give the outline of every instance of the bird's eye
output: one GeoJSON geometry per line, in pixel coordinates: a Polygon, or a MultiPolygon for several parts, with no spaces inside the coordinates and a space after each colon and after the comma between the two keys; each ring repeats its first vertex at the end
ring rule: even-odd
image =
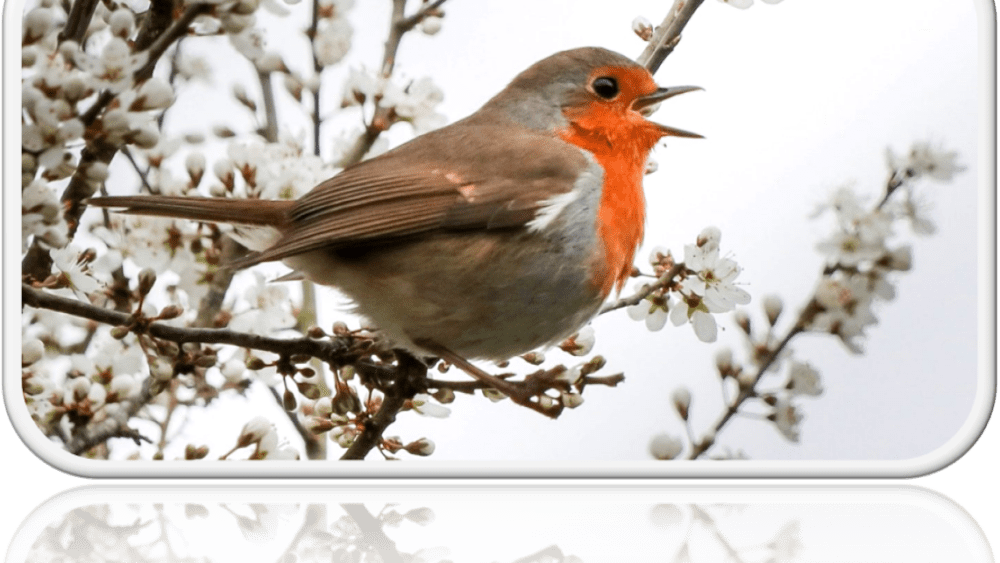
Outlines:
{"type": "Polygon", "coordinates": [[[619,92],[618,82],[613,77],[599,77],[593,81],[592,85],[593,91],[603,98],[608,99],[613,99],[619,92]]]}

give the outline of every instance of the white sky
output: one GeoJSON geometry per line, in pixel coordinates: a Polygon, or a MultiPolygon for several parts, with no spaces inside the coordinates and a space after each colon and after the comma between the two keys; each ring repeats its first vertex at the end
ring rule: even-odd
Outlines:
{"type": "MultiPolygon", "coordinates": [[[[743,449],[755,459],[905,459],[930,452],[953,436],[970,412],[976,385],[977,157],[982,89],[977,58],[977,6],[982,0],[790,0],[774,6],[759,3],[745,12],[708,0],[690,22],[681,44],[655,76],[662,86],[697,84],[707,90],[667,101],[654,120],[706,135],[706,140],[676,139],[654,153],[661,169],[646,180],[649,225],[641,260],[654,245],[667,246],[679,256],[702,228],[712,224],[722,229],[722,247],[745,268],[740,278],[754,298],[754,315],[764,294],[777,293],[785,297],[787,318],[807,299],[823,263],[814,245],[828,234],[828,223],[806,217],[832,190],[848,181],[875,200],[886,177],[883,153],[888,145],[903,153],[913,141],[930,140],[957,151],[968,170],[951,185],[926,184],[918,188],[932,203],[938,234],[914,241],[915,269],[900,280],[897,299],[876,309],[880,324],[870,330],[866,356],[852,356],[831,337],[801,337],[794,342],[795,355],[820,369],[826,393],[817,399],[803,401],[802,443],[790,444],[767,422],[737,419],[719,435],[718,444],[743,449]]],[[[659,431],[682,432],[668,400],[673,389],[682,384],[692,389],[694,428],[703,428],[721,412],[713,355],[724,344],[743,354],[738,329],[724,316],[719,344],[701,344],[688,326],[650,333],[621,312],[597,320],[597,351],[610,358],[605,372],[625,371],[627,381],[617,389],[588,388],[585,404],[554,422],[511,404],[459,396],[449,420],[423,419],[404,413],[388,433],[408,440],[427,435],[437,443],[436,459],[647,459],[648,440],[659,431]]],[[[644,47],[629,26],[639,13],[658,24],[670,3],[663,0],[452,2],[439,35],[408,34],[398,57],[397,73],[409,77],[432,76],[446,93],[442,110],[451,122],[473,111],[529,64],[558,50],[594,44],[634,56],[644,47]]],[[[388,2],[358,2],[350,17],[355,24],[354,51],[326,80],[325,103],[331,112],[338,106],[342,77],[350,66],[378,66],[388,18],[388,2]]],[[[198,129],[225,111],[197,92],[169,112],[169,132],[198,129]]],[[[310,66],[295,26],[285,24],[285,35],[269,34],[294,69],[310,66]]],[[[259,406],[220,418],[215,408],[205,414],[228,440],[259,406]]],[[[308,123],[292,108],[281,105],[281,122],[293,132],[308,134],[308,123]]],[[[238,78],[227,69],[215,73],[215,88],[225,88],[238,78]]],[[[410,137],[405,124],[390,136],[396,144],[410,137]]],[[[356,113],[334,120],[340,127],[358,123],[356,113]]],[[[326,155],[336,129],[325,130],[326,155]]],[[[901,224],[899,241],[914,238],[901,224]]]]}

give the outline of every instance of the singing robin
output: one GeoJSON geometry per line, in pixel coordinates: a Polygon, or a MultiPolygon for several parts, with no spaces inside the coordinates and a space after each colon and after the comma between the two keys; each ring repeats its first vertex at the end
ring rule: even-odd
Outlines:
{"type": "Polygon", "coordinates": [[[124,212],[248,226],[270,234],[246,240],[256,252],[232,265],[240,268],[277,259],[316,283],[335,286],[353,300],[357,311],[385,333],[397,347],[447,358],[502,360],[566,338],[588,322],[613,290],[622,290],[644,233],[645,209],[642,180],[650,151],[663,136],[701,137],[695,134],[651,122],[643,116],[655,104],[697,87],[659,88],[648,70],[623,55],[593,47],[559,52],[532,65],[475,113],[457,122],[421,136],[379,156],[347,168],[295,201],[146,196],[94,198],[89,205],[123,208],[124,212]]]}

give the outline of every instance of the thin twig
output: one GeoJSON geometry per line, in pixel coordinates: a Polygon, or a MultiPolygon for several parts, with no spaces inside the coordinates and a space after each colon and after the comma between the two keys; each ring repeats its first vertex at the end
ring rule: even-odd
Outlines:
{"type": "Polygon", "coordinates": [[[640,64],[644,66],[654,75],[664,61],[672,52],[681,39],[681,33],[694,13],[705,0],[675,0],[671,8],[661,24],[655,30],[653,36],[644,50],[636,60],[640,64]]]}
{"type": "Polygon", "coordinates": [[[142,442],[153,443],[150,439],[141,434],[138,430],[132,428],[127,426],[110,426],[100,432],[96,432],[89,435],[86,440],[73,441],[66,447],[70,452],[76,455],[81,455],[93,447],[103,443],[112,438],[126,438],[131,439],[138,446],[142,442]]]}
{"type": "MultiPolygon", "coordinates": [[[[759,366],[753,380],[753,384],[742,390],[712,427],[712,435],[716,435],[740,409],[744,402],[753,397],[757,397],[756,386],[767,371],[774,363],[793,338],[804,331],[806,324],[803,319],[810,309],[806,309],[793,327],[775,348],[771,349],[763,363],[759,366]]],[[[702,441],[697,443],[692,442],[692,450],[687,459],[697,459],[715,443],[702,441]]]]}
{"type": "MultiPolygon", "coordinates": [[[[381,68],[381,76],[386,79],[390,77],[393,71],[398,50],[403,36],[427,17],[436,12],[447,0],[437,0],[424,5],[417,12],[410,16],[405,16],[405,8],[406,0],[393,0],[393,8],[390,23],[390,31],[385,46],[381,68]]],[[[338,167],[346,167],[361,161],[374,144],[383,131],[387,130],[390,125],[390,108],[378,106],[366,128],[349,150],[345,152],[338,163],[338,167]]]]}
{"type": "Polygon", "coordinates": [[[673,279],[685,270],[686,266],[682,262],[676,264],[659,277],[654,284],[645,286],[635,294],[625,298],[621,298],[613,303],[608,303],[603,306],[598,314],[604,314],[619,309],[639,304],[647,297],[659,288],[665,287],[672,283],[673,279]]]}
{"type": "MultiPolygon", "coordinates": [[[[285,355],[303,354],[317,357],[335,365],[346,365],[356,360],[348,354],[348,343],[342,339],[318,340],[307,338],[281,339],[221,329],[179,327],[160,322],[150,322],[145,332],[154,337],[181,344],[189,342],[209,344],[225,344],[260,350],[285,355]]],[[[22,284],[22,303],[29,306],[57,311],[115,326],[127,325],[135,320],[132,315],[98,307],[76,300],[62,297],[22,284]]]]}
{"type": "Polygon", "coordinates": [[[263,135],[269,144],[278,142],[278,120],[273,88],[270,72],[263,71],[258,69],[257,72],[261,86],[263,103],[265,112],[265,125],[263,128],[263,135]]]}

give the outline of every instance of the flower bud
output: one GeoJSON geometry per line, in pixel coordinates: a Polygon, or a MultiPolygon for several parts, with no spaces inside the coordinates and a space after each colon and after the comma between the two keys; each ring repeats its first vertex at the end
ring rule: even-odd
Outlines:
{"type": "Polygon", "coordinates": [[[197,447],[192,444],[188,444],[185,448],[185,460],[196,460],[205,458],[209,452],[209,446],[201,446],[197,447]]]}
{"type": "Polygon", "coordinates": [[[245,362],[246,368],[255,371],[263,369],[266,367],[266,363],[261,359],[257,357],[253,356],[248,356],[245,362]]]}
{"type": "Polygon", "coordinates": [[[110,336],[115,339],[120,340],[124,338],[129,334],[130,330],[128,326],[121,325],[113,327],[110,332],[110,336]]]}
{"type": "Polygon", "coordinates": [[[733,368],[732,363],[733,357],[732,350],[728,348],[724,348],[717,352],[715,358],[717,368],[721,376],[725,377],[731,374],[733,368]]]}
{"type": "Polygon", "coordinates": [[[129,37],[134,30],[135,23],[132,11],[126,8],[120,8],[111,13],[108,19],[109,28],[112,34],[123,39],[129,37]]]}
{"type": "Polygon", "coordinates": [[[892,250],[888,255],[889,260],[888,265],[891,269],[899,271],[907,271],[911,269],[912,265],[912,248],[908,245],[892,250]]]}
{"type": "Polygon", "coordinates": [[[129,137],[129,141],[138,147],[144,149],[150,149],[156,146],[160,139],[160,135],[154,124],[149,126],[141,127],[132,132],[129,137]]]}
{"type": "Polygon", "coordinates": [[[740,309],[735,312],[735,318],[738,325],[745,334],[751,335],[751,324],[750,319],[747,313],[744,310],[740,309]]]}
{"type": "Polygon", "coordinates": [[[783,309],[783,301],[779,296],[773,295],[766,295],[763,300],[763,307],[766,315],[771,326],[775,325],[783,309]]]}
{"type": "Polygon", "coordinates": [[[712,226],[703,229],[697,239],[697,246],[701,247],[708,251],[718,249],[721,239],[721,232],[719,228],[712,226]]]}
{"type": "Polygon", "coordinates": [[[536,366],[540,365],[545,362],[545,357],[544,353],[536,351],[532,351],[522,355],[521,358],[528,363],[536,366]]]}
{"type": "Polygon", "coordinates": [[[322,397],[316,401],[313,407],[315,415],[322,417],[328,417],[333,411],[332,402],[332,398],[328,396],[322,397]]]}
{"type": "Polygon", "coordinates": [[[194,363],[197,367],[208,368],[212,367],[216,365],[218,359],[216,355],[212,354],[202,354],[197,357],[194,363]]]}
{"type": "Polygon", "coordinates": [[[584,399],[581,394],[577,393],[561,393],[561,401],[564,406],[572,409],[577,407],[584,403],[584,399]]]}
{"type": "Polygon", "coordinates": [[[103,385],[97,384],[92,384],[89,389],[87,397],[91,404],[96,407],[104,404],[107,397],[107,391],[103,385]]]}
{"type": "Polygon", "coordinates": [[[420,24],[420,31],[429,36],[432,36],[436,34],[441,30],[442,24],[442,18],[437,16],[426,16],[420,24]]]}
{"type": "Polygon", "coordinates": [[[156,272],[151,268],[146,267],[141,270],[138,275],[138,293],[141,295],[147,295],[155,283],[157,278],[156,272]]]}
{"type": "Polygon", "coordinates": [[[435,446],[434,442],[427,438],[422,438],[405,446],[406,451],[413,455],[424,456],[430,456],[435,450],[435,446]]]}
{"type": "Polygon", "coordinates": [[[28,366],[40,360],[44,357],[44,344],[38,339],[31,339],[22,343],[21,360],[23,366],[28,366]]]}
{"type": "Polygon", "coordinates": [[[431,395],[439,402],[443,404],[448,404],[454,402],[455,398],[455,394],[453,390],[449,389],[440,389],[431,395]]]}
{"type": "Polygon", "coordinates": [[[273,427],[272,423],[262,416],[257,416],[244,425],[238,438],[237,443],[237,447],[245,447],[259,442],[268,434],[273,431],[273,427]]]}
{"type": "Polygon", "coordinates": [[[173,100],[173,90],[169,83],[159,77],[154,77],[147,80],[139,87],[137,101],[132,105],[141,104],[136,110],[148,110],[163,109],[169,106],[173,100]]]}
{"type": "Polygon", "coordinates": [[[283,396],[283,407],[285,410],[290,412],[295,410],[297,406],[297,401],[293,393],[289,389],[285,389],[283,396]]]}
{"type": "Polygon", "coordinates": [[[168,361],[158,358],[157,358],[150,362],[150,375],[156,380],[165,382],[173,378],[174,372],[173,366],[168,361]]]}
{"type": "Polygon", "coordinates": [[[47,34],[52,27],[53,19],[53,11],[45,8],[37,8],[32,10],[25,16],[23,24],[24,25],[23,42],[25,44],[36,42],[47,34]]]}
{"type": "Polygon", "coordinates": [[[682,420],[688,420],[691,397],[690,391],[687,388],[681,387],[676,389],[672,395],[673,404],[675,408],[682,420]]]}
{"type": "Polygon", "coordinates": [[[632,29],[636,35],[644,41],[649,41],[653,35],[653,27],[650,21],[646,18],[642,16],[637,16],[632,22],[632,29]]]}
{"type": "Polygon", "coordinates": [[[677,458],[683,450],[683,443],[679,438],[665,433],[654,436],[650,443],[649,450],[653,457],[660,460],[669,460],[677,458]]]}
{"type": "Polygon", "coordinates": [[[204,173],[206,164],[205,156],[201,153],[197,152],[192,152],[186,157],[185,164],[188,173],[191,180],[191,185],[196,186],[199,184],[204,173]]]}

